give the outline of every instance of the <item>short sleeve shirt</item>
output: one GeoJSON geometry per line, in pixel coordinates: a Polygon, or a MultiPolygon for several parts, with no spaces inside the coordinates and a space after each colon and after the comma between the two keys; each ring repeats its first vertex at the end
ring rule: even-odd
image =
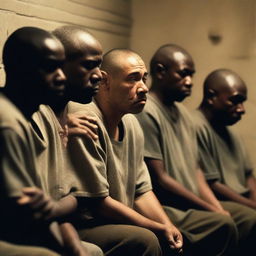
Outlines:
{"type": "Polygon", "coordinates": [[[204,116],[200,110],[196,110],[194,114],[195,122],[196,126],[198,143],[200,155],[200,160],[201,166],[207,180],[217,180],[222,183],[228,186],[240,194],[248,192],[248,188],[246,186],[246,175],[250,174],[252,170],[252,167],[247,153],[246,152],[241,140],[235,132],[229,127],[225,127],[225,131],[229,139],[229,143],[215,131],[204,116]]]}
{"type": "Polygon", "coordinates": [[[169,175],[185,186],[188,189],[198,195],[198,187],[195,173],[198,167],[198,150],[196,140],[196,135],[193,122],[190,115],[183,105],[179,103],[175,103],[168,107],[164,105],[157,99],[149,94],[147,103],[144,109],[140,114],[136,115],[140,123],[144,133],[145,141],[145,147],[144,156],[147,158],[162,160],[164,164],[165,169],[169,175]]]}

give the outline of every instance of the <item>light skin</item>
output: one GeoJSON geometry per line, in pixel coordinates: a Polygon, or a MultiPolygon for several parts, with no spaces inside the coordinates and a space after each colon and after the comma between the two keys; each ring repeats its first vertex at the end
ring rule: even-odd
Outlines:
{"type": "MultiPolygon", "coordinates": [[[[160,49],[154,56],[151,61],[152,85],[150,92],[151,96],[158,98],[165,106],[172,106],[175,101],[181,102],[182,101],[191,94],[191,90],[193,85],[192,80],[195,70],[194,63],[191,57],[187,52],[180,48],[175,46],[168,46],[160,49]]],[[[211,190],[204,177],[202,170],[198,167],[196,171],[199,191],[200,195],[198,196],[168,175],[162,160],[150,158],[145,158],[145,159],[153,180],[157,182],[158,186],[168,195],[175,195],[175,197],[181,204],[183,209],[187,209],[192,208],[216,212],[225,215],[230,215],[229,212],[225,211],[211,190]]]]}
{"type": "MultiPolygon", "coordinates": [[[[95,98],[97,103],[103,114],[106,127],[111,138],[118,141],[122,135],[121,134],[118,125],[125,114],[132,113],[138,113],[142,111],[146,101],[146,95],[148,91],[147,87],[145,83],[147,78],[147,71],[144,63],[138,55],[132,52],[124,50],[116,50],[106,57],[106,62],[103,61],[102,69],[103,79],[99,92],[95,98]]],[[[135,210],[130,208],[109,196],[98,201],[98,205],[97,212],[105,217],[124,223],[136,225],[149,229],[157,235],[168,242],[171,249],[179,253],[182,252],[183,241],[182,236],[178,229],[174,226],[166,215],[157,199],[152,191],[149,191],[135,199],[135,210]]]]}
{"type": "MultiPolygon", "coordinates": [[[[217,133],[225,140],[226,130],[226,126],[235,124],[241,120],[242,116],[245,112],[244,102],[247,100],[247,89],[245,84],[239,76],[230,70],[216,70],[209,75],[205,81],[204,90],[205,91],[203,101],[200,106],[202,112],[217,133]]],[[[249,197],[242,196],[226,185],[221,183],[218,181],[212,181],[209,183],[215,194],[227,200],[233,201],[255,209],[256,209],[256,180],[252,173],[246,177],[247,186],[250,190],[249,197]]]]}

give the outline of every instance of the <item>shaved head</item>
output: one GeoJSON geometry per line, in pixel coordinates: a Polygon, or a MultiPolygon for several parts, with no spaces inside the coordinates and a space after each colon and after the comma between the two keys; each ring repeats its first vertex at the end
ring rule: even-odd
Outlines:
{"type": "Polygon", "coordinates": [[[63,26],[54,30],[53,33],[61,42],[65,48],[65,52],[67,60],[72,60],[77,58],[85,54],[86,54],[86,50],[90,50],[92,52],[94,48],[101,49],[101,46],[99,42],[87,31],[84,28],[76,26],[63,26]]]}
{"type": "Polygon", "coordinates": [[[136,53],[131,50],[127,49],[112,49],[103,56],[103,61],[101,67],[101,69],[109,74],[113,74],[114,72],[118,72],[122,70],[123,70],[124,65],[123,67],[124,62],[126,62],[131,59],[129,58],[134,58],[134,57],[141,62],[143,62],[140,56],[136,53]]]}
{"type": "Polygon", "coordinates": [[[5,44],[3,50],[3,61],[5,68],[7,74],[15,72],[24,72],[25,69],[28,70],[36,67],[41,64],[43,57],[44,59],[45,54],[49,54],[50,49],[57,44],[62,47],[60,42],[50,33],[42,29],[34,27],[23,27],[18,29],[10,35],[5,44]]]}
{"type": "Polygon", "coordinates": [[[204,83],[204,94],[206,97],[209,91],[209,90],[213,90],[216,92],[221,92],[233,90],[237,89],[238,87],[243,88],[246,90],[246,86],[244,82],[240,77],[239,75],[232,71],[227,69],[217,69],[209,74],[205,80],[204,83]]]}
{"type": "Polygon", "coordinates": [[[204,85],[204,94],[202,102],[200,108],[203,112],[207,119],[216,127],[222,127],[228,125],[232,125],[239,121],[245,112],[244,103],[247,99],[247,88],[244,82],[239,75],[232,71],[227,69],[217,69],[209,74],[205,80],[204,85]]]}
{"type": "Polygon", "coordinates": [[[167,44],[162,46],[155,52],[155,53],[152,58],[150,64],[150,72],[153,77],[156,73],[158,67],[156,66],[160,63],[161,64],[167,69],[173,64],[178,61],[187,60],[191,61],[193,63],[192,57],[190,55],[186,50],[179,46],[172,44],[167,44]]]}

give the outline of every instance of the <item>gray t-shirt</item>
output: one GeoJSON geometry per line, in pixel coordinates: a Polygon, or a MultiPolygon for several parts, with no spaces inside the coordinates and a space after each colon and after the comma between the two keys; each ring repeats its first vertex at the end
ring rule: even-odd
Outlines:
{"type": "Polygon", "coordinates": [[[68,146],[76,174],[80,184],[73,195],[85,197],[103,197],[110,196],[114,199],[121,202],[127,206],[133,208],[135,198],[140,195],[152,189],[151,182],[147,168],[144,162],[143,153],[143,149],[144,143],[143,134],[136,118],[130,114],[125,115],[119,125],[120,131],[123,131],[123,136],[118,142],[109,137],[105,126],[103,117],[101,112],[94,102],[85,105],[72,102],[68,103],[68,112],[73,113],[82,111],[88,115],[96,117],[98,125],[98,132],[99,138],[96,142],[86,137],[74,137],[69,140],[68,146]]]}
{"type": "Polygon", "coordinates": [[[164,164],[165,169],[169,175],[183,185],[188,189],[198,195],[198,187],[196,177],[196,171],[198,167],[198,150],[196,140],[196,135],[193,123],[191,119],[190,115],[183,105],[179,103],[175,103],[171,106],[168,107],[164,105],[157,99],[149,94],[147,103],[144,109],[140,114],[136,115],[140,123],[144,133],[145,141],[145,149],[144,156],[148,158],[162,160],[164,164]]]}
{"type": "Polygon", "coordinates": [[[196,126],[198,143],[200,155],[200,160],[201,166],[207,180],[216,180],[228,186],[240,194],[248,192],[248,189],[246,185],[246,176],[252,172],[252,167],[250,161],[243,145],[238,135],[233,132],[230,127],[225,127],[225,132],[229,139],[229,143],[215,131],[209,123],[204,116],[201,111],[198,110],[194,112],[194,118],[196,126]]]}
{"type": "MultiPolygon", "coordinates": [[[[70,190],[72,190],[73,183],[72,176],[72,172],[67,154],[66,144],[67,140],[67,130],[64,125],[62,126],[53,111],[50,107],[45,105],[41,105],[39,109],[33,116],[33,121],[32,125],[33,129],[33,136],[36,147],[38,167],[43,186],[44,192],[51,196],[53,199],[58,200],[62,197],[70,193],[70,190]]],[[[63,116],[66,116],[66,111],[64,109],[63,116]]],[[[63,118],[63,122],[65,125],[65,118],[63,118]]]]}

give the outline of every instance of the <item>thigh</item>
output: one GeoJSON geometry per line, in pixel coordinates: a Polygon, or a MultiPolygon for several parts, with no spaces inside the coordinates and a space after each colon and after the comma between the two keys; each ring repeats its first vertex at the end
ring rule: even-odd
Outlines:
{"type": "Polygon", "coordinates": [[[81,240],[96,244],[102,249],[105,255],[131,255],[135,256],[150,255],[161,255],[161,250],[159,242],[157,238],[154,233],[147,229],[135,226],[129,225],[107,224],[109,225],[102,225],[94,227],[78,230],[81,240]]]}
{"type": "Polygon", "coordinates": [[[16,245],[18,244],[9,243],[4,241],[0,241],[0,255],[9,256],[60,256],[59,254],[46,248],[34,246],[16,245]]]}
{"type": "Polygon", "coordinates": [[[184,236],[185,242],[185,247],[194,254],[201,255],[205,255],[206,251],[208,251],[208,255],[223,255],[223,253],[229,253],[236,247],[238,238],[238,233],[234,222],[231,217],[208,211],[204,211],[191,209],[187,211],[181,211],[182,218],[177,218],[177,210],[170,207],[164,207],[167,214],[172,221],[181,231],[184,236]],[[212,250],[209,253],[209,248],[212,250]],[[211,247],[213,243],[215,246],[211,247]]]}
{"type": "Polygon", "coordinates": [[[225,202],[222,201],[221,203],[224,209],[230,212],[231,215],[235,223],[236,223],[239,235],[239,239],[240,245],[243,249],[244,250],[250,251],[255,251],[256,249],[256,242],[255,244],[256,238],[256,210],[234,202],[225,201],[225,202]]]}

